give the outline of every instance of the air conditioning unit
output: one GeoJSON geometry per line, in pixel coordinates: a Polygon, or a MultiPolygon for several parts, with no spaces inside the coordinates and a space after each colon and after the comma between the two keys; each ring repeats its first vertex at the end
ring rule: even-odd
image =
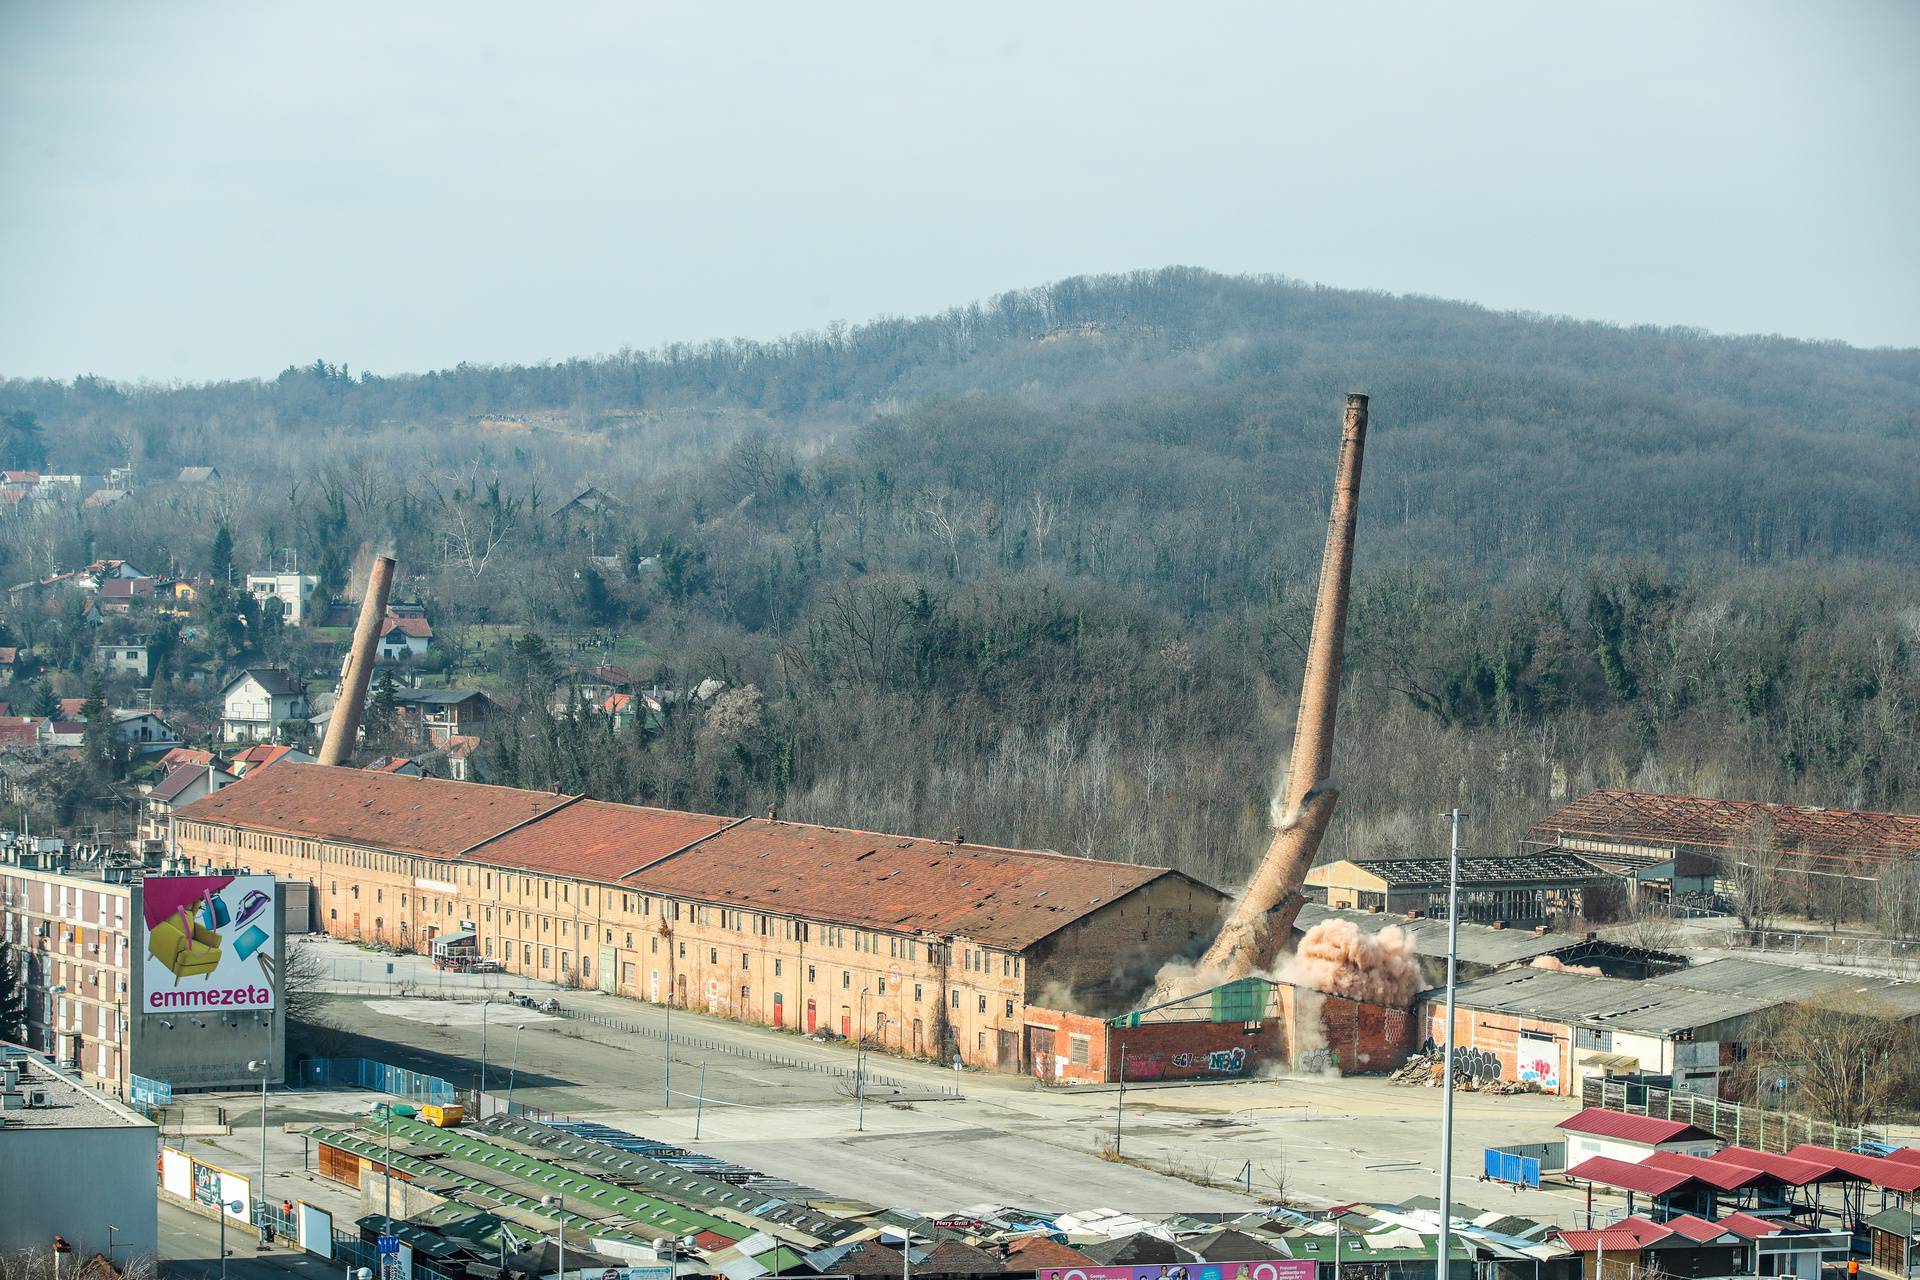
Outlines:
{"type": "Polygon", "coordinates": [[[23,1090],[25,1098],[25,1105],[29,1108],[47,1108],[52,1106],[52,1099],[51,1090],[43,1086],[30,1086],[23,1090]]]}

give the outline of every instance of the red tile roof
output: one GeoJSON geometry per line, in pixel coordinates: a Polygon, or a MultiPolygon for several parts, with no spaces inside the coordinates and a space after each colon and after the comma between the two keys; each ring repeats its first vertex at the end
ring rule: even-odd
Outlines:
{"type": "Polygon", "coordinates": [[[939,841],[755,818],[730,828],[692,850],[649,867],[623,881],[647,891],[842,922],[885,932],[954,934],[1017,951],[1108,903],[1173,871],[1038,852],[939,841]]]}
{"type": "Polygon", "coordinates": [[[189,764],[211,764],[215,758],[213,753],[209,751],[184,747],[176,747],[161,756],[157,762],[158,771],[163,774],[179,766],[189,764]]]}
{"type": "Polygon", "coordinates": [[[462,857],[475,862],[534,871],[563,873],[611,882],[717,833],[737,819],[583,800],[468,851],[462,857]]]}
{"type": "Polygon", "coordinates": [[[382,628],[383,635],[396,631],[413,638],[430,639],[434,633],[426,617],[415,615],[397,616],[390,614],[385,618],[382,628]]]}
{"type": "Polygon", "coordinates": [[[1604,1157],[1592,1157],[1567,1171],[1567,1176],[1644,1194],[1662,1196],[1698,1180],[1687,1173],[1604,1157]]]}
{"type": "Polygon", "coordinates": [[[570,802],[570,796],[477,784],[369,773],[361,770],[284,762],[272,768],[251,770],[244,779],[188,806],[176,816],[295,835],[317,836],[378,849],[448,858],[570,802]]]}
{"type": "MultiPolygon", "coordinates": [[[[1127,894],[1177,871],[1075,857],[758,819],[742,822],[714,816],[585,801],[550,793],[288,763],[249,776],[182,811],[182,817],[440,857],[469,853],[474,860],[604,880],[644,892],[800,916],[889,932],[954,934],[1015,951],[1127,894]]],[[[1199,894],[1217,898],[1216,892],[1181,875],[1199,894]]]]}
{"type": "Polygon", "coordinates": [[[1051,1268],[1059,1269],[1084,1267],[1095,1264],[1092,1258],[1045,1235],[1035,1235],[1014,1241],[1008,1248],[1008,1261],[1018,1264],[1020,1270],[1051,1268]]]}
{"type": "Polygon", "coordinates": [[[82,721],[81,713],[86,701],[82,696],[57,699],[57,718],[63,721],[82,721]]]}
{"type": "Polygon", "coordinates": [[[1884,1158],[1898,1163],[1915,1164],[1920,1164],[1920,1149],[1902,1147],[1888,1152],[1884,1158]]]}
{"type": "Polygon", "coordinates": [[[1715,1134],[1686,1122],[1623,1113],[1590,1106],[1555,1126],[1568,1131],[1653,1146],[1672,1141],[1715,1140],[1715,1134]]]}
{"type": "Polygon", "coordinates": [[[249,747],[234,757],[234,765],[243,767],[250,773],[272,764],[294,753],[297,749],[291,745],[261,743],[249,747]]]}
{"type": "Polygon", "coordinates": [[[1920,857],[1920,816],[1597,789],[1544,817],[1531,831],[1532,840],[1556,844],[1564,835],[1709,852],[1749,847],[1757,832],[1770,831],[1773,844],[1785,854],[1825,863],[1884,862],[1920,857]]]}
{"type": "Polygon", "coordinates": [[[148,799],[159,803],[170,803],[209,770],[210,766],[202,764],[183,764],[169,771],[149,792],[148,799]]]}

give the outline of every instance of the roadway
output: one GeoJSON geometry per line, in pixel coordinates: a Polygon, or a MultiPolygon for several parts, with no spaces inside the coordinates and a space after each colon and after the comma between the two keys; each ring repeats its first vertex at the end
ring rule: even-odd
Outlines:
{"type": "MultiPolygon", "coordinates": [[[[159,1248],[168,1274],[190,1280],[220,1280],[222,1273],[219,1244],[221,1227],[217,1221],[199,1215],[163,1198],[158,1209],[159,1248]]],[[[224,1274],[227,1280],[287,1280],[291,1275],[306,1280],[340,1280],[343,1268],[303,1252],[274,1248],[257,1250],[258,1242],[250,1231],[229,1228],[226,1233],[228,1257],[224,1274]]]]}

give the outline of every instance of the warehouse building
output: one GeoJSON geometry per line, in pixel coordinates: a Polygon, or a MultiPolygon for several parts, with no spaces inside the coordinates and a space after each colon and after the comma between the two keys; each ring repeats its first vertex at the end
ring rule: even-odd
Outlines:
{"type": "MultiPolygon", "coordinates": [[[[1594,891],[1614,892],[1615,876],[1590,861],[1572,854],[1553,852],[1499,857],[1461,858],[1459,884],[1462,922],[1534,926],[1575,917],[1596,918],[1602,903],[1587,898],[1594,891]]],[[[1448,914],[1449,862],[1446,858],[1340,860],[1310,870],[1304,890],[1309,898],[1328,907],[1445,918],[1448,914]]]]}
{"type": "Polygon", "coordinates": [[[75,1076],[55,1068],[45,1057],[10,1045],[0,1051],[0,1255],[46,1248],[57,1235],[73,1246],[79,1259],[111,1247],[136,1256],[151,1256],[158,1247],[154,1171],[159,1151],[155,1124],[95,1092],[75,1076]]]}
{"type": "Polygon", "coordinates": [[[317,923],[330,935],[425,950],[456,935],[512,972],[795,1030],[865,1034],[900,1052],[1015,1072],[1030,1060],[1029,1012],[1062,1003],[1093,1016],[1123,1012],[1167,958],[1193,954],[1214,931],[1223,895],[1181,873],[1162,868],[780,821],[684,813],[518,789],[285,763],[256,773],[174,814],[174,851],[197,865],[238,866],[311,885],[317,923]]]}

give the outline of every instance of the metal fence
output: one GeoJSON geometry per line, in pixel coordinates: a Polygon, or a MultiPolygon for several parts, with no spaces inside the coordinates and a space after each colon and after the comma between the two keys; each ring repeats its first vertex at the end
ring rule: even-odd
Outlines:
{"type": "MultiPolygon", "coordinates": [[[[857,1073],[854,1067],[825,1063],[732,1043],[675,1033],[672,1037],[673,1048],[734,1056],[778,1066],[836,1077],[852,1082],[858,1074],[864,1074],[864,1087],[870,1099],[879,1090],[891,1091],[891,1100],[925,1100],[958,1099],[964,1096],[959,1087],[905,1082],[871,1070],[857,1073]]],[[[664,1029],[622,1019],[561,1008],[559,1017],[604,1027],[619,1032],[663,1041],[667,1038],[664,1029]]]]}
{"type": "Polygon", "coordinates": [[[1779,1154],[1803,1143],[1842,1150],[1853,1150],[1865,1142],[1880,1140],[1868,1129],[1835,1125],[1790,1112],[1773,1111],[1706,1096],[1672,1092],[1648,1086],[1630,1085],[1588,1077],[1582,1084],[1582,1102],[1587,1106],[1690,1123],[1732,1144],[1779,1154]]]}
{"type": "MultiPolygon", "coordinates": [[[[349,1268],[365,1267],[378,1276],[384,1275],[379,1254],[375,1245],[335,1229],[333,1242],[334,1262],[349,1268]]],[[[411,1264],[411,1273],[415,1280],[458,1280],[458,1278],[429,1264],[415,1250],[411,1264]]]]}
{"type": "Polygon", "coordinates": [[[457,1090],[452,1083],[442,1078],[366,1058],[307,1058],[300,1061],[298,1074],[302,1087],[329,1087],[352,1088],[381,1092],[418,1102],[443,1105],[456,1102],[457,1090]]]}
{"type": "Polygon", "coordinates": [[[1746,944],[1760,950],[1790,955],[1809,963],[1844,965],[1883,969],[1905,973],[1920,971],[1920,942],[1887,937],[1814,934],[1791,931],[1759,931],[1746,940],[1746,944]]]}
{"type": "Polygon", "coordinates": [[[1516,1153],[1487,1147],[1484,1151],[1484,1176],[1493,1181],[1534,1188],[1540,1187],[1541,1164],[1538,1159],[1522,1156],[1516,1153]]]}

